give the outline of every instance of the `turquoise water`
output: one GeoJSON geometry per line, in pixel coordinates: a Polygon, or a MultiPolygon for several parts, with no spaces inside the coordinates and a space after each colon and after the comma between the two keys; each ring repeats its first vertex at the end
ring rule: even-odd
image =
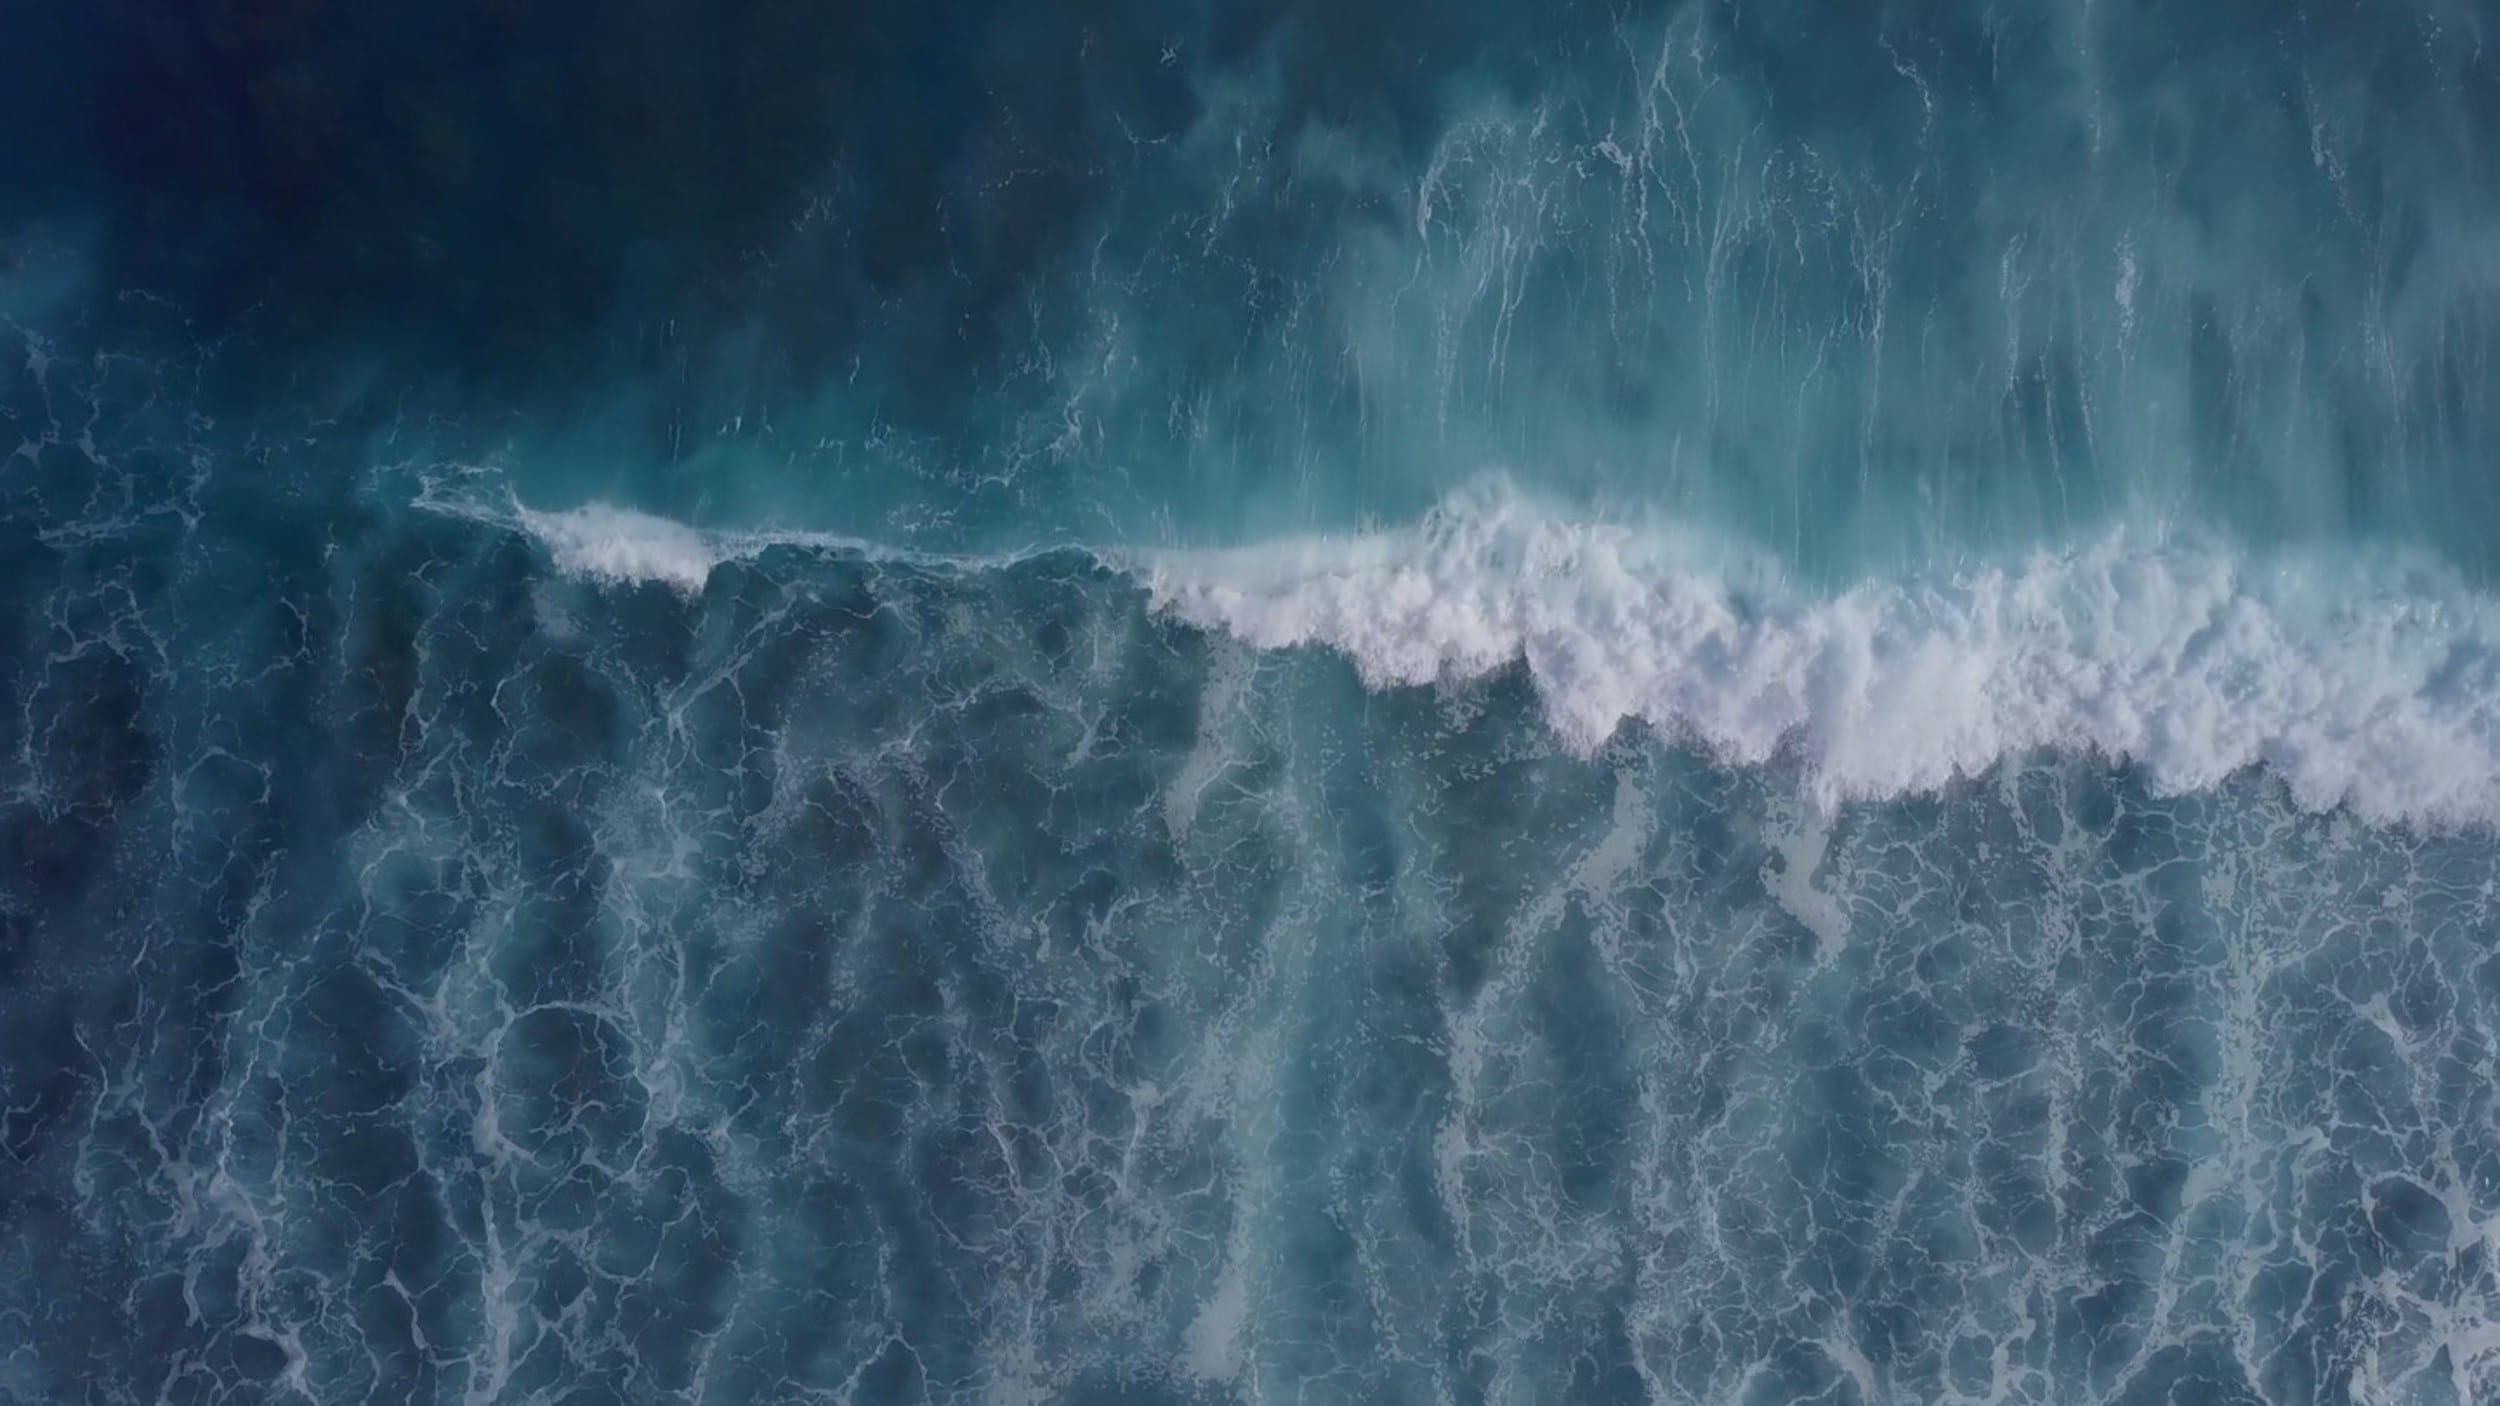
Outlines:
{"type": "Polygon", "coordinates": [[[1015,278],[925,261],[856,318],[815,302],[821,246],[856,240],[836,196],[757,256],[761,320],[621,351],[667,369],[565,424],[527,426],[509,457],[523,495],[556,508],[590,496],[711,523],[805,527],[964,549],[1056,542],[1208,544],[1411,519],[1482,475],[1501,474],[1573,513],[1669,521],[1737,534],[1823,580],[1999,554],[2134,516],[2208,524],[2251,542],[2428,541],[2474,570],[2486,562],[2495,334],[2490,75],[2472,12],[2084,7],[2023,18],[1984,10],[1918,19],[1810,6],[1741,5],[1609,18],[1487,9],[1408,62],[1428,75],[1365,89],[1428,21],[1294,18],[1246,59],[1223,65],[1177,20],[1149,73],[1190,95],[1181,112],[1088,112],[1072,131],[1015,132],[955,159],[966,188],[997,191],[993,242],[1017,238],[1028,148],[1084,142],[1088,198],[1014,253],[1015,278]],[[804,366],[781,338],[822,318],[849,336],[804,366]]]}
{"type": "Polygon", "coordinates": [[[2500,20],[2463,3],[1885,8],[1755,0],[1675,6],[504,7],[63,11],[0,46],[0,117],[74,134],[0,159],[0,1394],[23,1401],[2483,1401],[2500,1392],[2500,602],[2491,547],[2500,423],[2500,20]]]}

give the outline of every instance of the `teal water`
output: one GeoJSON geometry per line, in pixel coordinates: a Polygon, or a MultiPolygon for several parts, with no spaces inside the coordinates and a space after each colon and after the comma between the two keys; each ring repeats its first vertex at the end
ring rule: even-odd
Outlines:
{"type": "Polygon", "coordinates": [[[1406,63],[1427,72],[1365,91],[1429,22],[1294,17],[1247,61],[1216,64],[1207,38],[1176,20],[1149,73],[1190,95],[1152,127],[1107,95],[1069,131],[1013,132],[960,157],[945,177],[996,196],[994,240],[1017,240],[1015,277],[927,260],[854,320],[815,300],[825,248],[858,239],[833,198],[766,243],[751,277],[767,314],[716,336],[639,327],[617,358],[661,365],[571,420],[521,427],[507,456],[523,497],[552,508],[595,497],[703,523],[807,527],[965,550],[1060,542],[1213,544],[1411,519],[1484,474],[1501,474],[1570,512],[1709,527],[1764,546],[1823,581],[1998,555],[2127,518],[2195,521],[2252,542],[2428,541],[2477,572],[2488,562],[2494,328],[2492,94],[2480,15],[2460,9],[2088,7],[2028,16],[1743,5],[1630,15],[1471,13],[1406,63]],[[1052,143],[1085,141],[1087,199],[1029,230],[1023,200],[1045,202],[1052,143]],[[803,363],[787,341],[823,319],[852,334],[803,363]]]}
{"type": "Polygon", "coordinates": [[[2500,415],[2500,19],[2476,4],[1663,5],[695,6],[179,7],[128,0],[29,19],[0,51],[0,118],[70,135],[0,152],[0,1292],[0,1397],[30,1401],[2483,1401],[2500,1388],[2500,593],[2492,574],[2500,415]]]}

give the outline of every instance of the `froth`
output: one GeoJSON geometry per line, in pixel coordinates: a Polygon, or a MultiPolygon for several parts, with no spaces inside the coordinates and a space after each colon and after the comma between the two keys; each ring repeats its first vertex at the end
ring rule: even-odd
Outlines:
{"type": "Polygon", "coordinates": [[[1756,764],[1793,752],[1822,802],[1930,791],[2036,748],[2088,749],[2139,765],[2162,791],[2202,789],[2251,764],[2272,768],[2308,807],[2348,806],[2374,821],[2500,822],[2500,605],[2436,569],[2356,562],[2266,564],[2217,544],[2153,541],[2121,534],[2019,563],[1813,595],[1644,531],[1557,519],[1505,494],[1477,494],[1446,504],[1416,529],[1154,557],[1142,567],[1157,605],[1180,619],[1270,648],[1317,644],[1344,652],[1374,686],[1470,677],[1524,661],[1562,738],[1591,751],[1635,718],[1700,743],[1733,764],[1756,764]]]}
{"type": "MultiPolygon", "coordinates": [[[[2165,793],[2202,789],[2258,764],[2280,776],[2302,804],[2385,822],[2500,825],[2500,602],[2434,567],[2390,561],[2259,559],[2214,542],[2119,533],[2019,562],[1816,593],[1786,585],[1775,563],[1696,536],[1556,517],[1505,491],[1477,490],[1450,500],[1412,528],[1212,550],[1100,555],[1143,580],[1158,610],[1266,649],[1316,645],[1340,651],[1378,688],[1469,678],[1524,663],[1562,740],[1590,752],[1637,719],[1744,766],[1793,755],[1819,803],[1927,792],[2037,749],[2087,750],[2135,764],[2165,793]]],[[[1029,554],[960,558],[881,551],[852,539],[808,533],[716,533],[614,505],[482,514],[535,536],[561,570],[608,582],[654,582],[697,595],[720,564],[784,544],[958,572],[1009,568],[1029,554]]]]}
{"type": "Polygon", "coordinates": [[[701,592],[713,569],[732,553],[719,538],[669,519],[602,504],[551,512],[517,509],[518,523],[541,542],[561,569],[602,580],[621,583],[658,582],[690,594],[701,592]]]}
{"type": "Polygon", "coordinates": [[[860,540],[829,533],[780,530],[713,530],[633,509],[597,501],[561,510],[536,510],[515,501],[499,503],[431,492],[416,500],[420,508],[520,532],[534,538],[561,572],[613,585],[661,584],[688,596],[701,595],[715,570],[728,562],[749,560],[776,548],[913,564],[930,570],[980,563],[922,553],[888,550],[860,540]]]}

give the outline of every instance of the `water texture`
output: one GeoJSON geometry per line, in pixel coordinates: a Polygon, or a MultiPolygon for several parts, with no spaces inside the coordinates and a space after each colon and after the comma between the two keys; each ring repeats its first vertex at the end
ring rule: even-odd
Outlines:
{"type": "Polygon", "coordinates": [[[110,2],[0,17],[0,120],[59,136],[0,153],[0,1400],[51,1401],[2453,1402],[2500,1399],[2500,14],[2478,3],[1540,4],[373,5],[110,2]]]}

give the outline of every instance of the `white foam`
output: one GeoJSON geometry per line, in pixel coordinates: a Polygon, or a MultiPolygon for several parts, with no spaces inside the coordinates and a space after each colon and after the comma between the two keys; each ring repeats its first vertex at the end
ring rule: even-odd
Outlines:
{"type": "MultiPolygon", "coordinates": [[[[533,509],[507,496],[502,499],[459,491],[461,486],[429,483],[413,504],[417,508],[526,534],[538,541],[560,571],[613,585],[662,584],[689,596],[702,594],[713,572],[728,562],[752,559],[777,546],[870,560],[909,562],[930,570],[975,569],[989,562],[883,548],[862,540],[831,533],[779,530],[720,530],[700,528],[669,518],[597,501],[561,510],[533,509]]],[[[995,560],[1002,565],[1020,558],[1003,556],[995,560]]]]}
{"type": "Polygon", "coordinates": [[[1814,596],[1652,532],[1558,519],[1500,492],[1455,499],[1415,529],[1156,556],[1138,564],[1161,610],[1263,647],[1320,645],[1344,652],[1375,687],[1476,676],[1524,661],[1562,738],[1591,751],[1632,718],[1695,740],[1737,765],[1795,753],[1822,803],[1927,791],[2047,746],[2089,750],[2138,763],[2165,793],[2208,787],[2252,763],[2271,767],[2310,808],[2348,805],[2367,819],[2463,823],[2500,822],[2500,604],[2437,569],[2387,562],[2259,563],[2222,546],[2120,535],[2020,563],[1814,596]]]}
{"type": "MultiPolygon", "coordinates": [[[[1457,496],[1412,528],[1212,550],[1095,554],[1144,581],[1158,610],[1266,649],[1316,645],[1341,651],[1376,688],[1478,677],[1523,661],[1562,740],[1586,753],[1638,719],[1746,766],[1793,754],[1819,804],[1929,791],[2039,748],[2086,750],[2135,763],[2166,794],[2209,787],[2252,764],[2268,767],[2311,809],[2346,806],[2370,821],[2500,825],[2500,603],[2433,565],[2356,558],[2260,561],[2216,543],[2121,533],[2019,563],[1815,594],[1785,586],[1776,563],[1701,536],[1558,518],[1501,488],[1457,496]]],[[[1010,567],[1035,552],[976,557],[893,551],[829,533],[715,532],[604,503],[557,511],[481,508],[431,494],[419,505],[529,532],[563,570],[607,582],[657,582],[696,595],[721,564],[785,545],[959,573],[1010,567]]]]}
{"type": "Polygon", "coordinates": [[[516,521],[543,544],[561,569],[604,581],[627,584],[657,581],[689,594],[700,594],[714,568],[738,553],[738,544],[667,518],[596,503],[563,511],[543,512],[516,507],[516,521]]]}

